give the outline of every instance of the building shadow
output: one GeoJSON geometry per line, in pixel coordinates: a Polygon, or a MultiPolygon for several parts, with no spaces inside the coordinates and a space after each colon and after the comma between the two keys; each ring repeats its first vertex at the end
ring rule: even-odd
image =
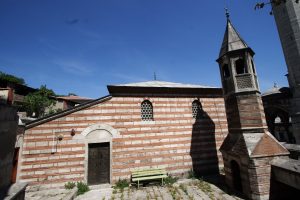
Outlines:
{"type": "Polygon", "coordinates": [[[200,109],[197,114],[192,130],[191,144],[190,155],[192,159],[192,168],[193,172],[196,177],[203,177],[214,174],[216,175],[219,174],[218,159],[216,142],[215,135],[215,124],[208,114],[202,109],[200,109]]]}

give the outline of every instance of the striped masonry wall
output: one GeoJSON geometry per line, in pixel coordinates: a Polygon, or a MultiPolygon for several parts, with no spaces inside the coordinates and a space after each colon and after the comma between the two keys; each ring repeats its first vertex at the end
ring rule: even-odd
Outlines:
{"type": "Polygon", "coordinates": [[[224,102],[223,98],[200,98],[204,113],[197,121],[192,116],[192,103],[196,98],[147,97],[152,102],[154,114],[154,121],[142,121],[140,106],[142,101],[147,98],[135,97],[114,97],[109,100],[31,128],[25,131],[23,147],[21,158],[20,180],[36,184],[43,184],[58,185],[70,181],[82,181],[84,177],[84,167],[85,145],[83,141],[73,139],[70,133],[74,128],[77,135],[92,124],[106,124],[119,131],[121,136],[112,140],[112,173],[113,181],[130,178],[131,170],[140,168],[165,167],[170,174],[183,175],[193,168],[197,172],[205,174],[213,171],[216,167],[223,165],[219,148],[228,133],[224,102]],[[53,137],[61,134],[65,137],[58,143],[55,154],[51,154],[53,146],[53,137]]]}

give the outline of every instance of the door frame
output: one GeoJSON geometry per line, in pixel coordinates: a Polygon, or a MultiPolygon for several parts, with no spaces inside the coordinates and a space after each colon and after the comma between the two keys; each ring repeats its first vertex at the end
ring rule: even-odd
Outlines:
{"type": "Polygon", "coordinates": [[[79,135],[75,135],[76,138],[73,139],[84,139],[85,147],[84,170],[85,169],[84,175],[84,179],[85,183],[87,183],[88,177],[88,149],[89,144],[94,143],[109,143],[109,154],[110,158],[109,175],[109,183],[111,184],[113,179],[112,172],[112,146],[113,138],[117,138],[121,136],[120,135],[118,131],[110,126],[106,124],[95,124],[88,127],[79,135]]]}

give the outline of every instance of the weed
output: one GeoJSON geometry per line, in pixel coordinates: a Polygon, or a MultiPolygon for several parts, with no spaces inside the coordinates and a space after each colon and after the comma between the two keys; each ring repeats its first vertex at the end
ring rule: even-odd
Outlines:
{"type": "Polygon", "coordinates": [[[112,193],[115,194],[117,193],[117,189],[115,188],[114,188],[112,193]]]}
{"type": "Polygon", "coordinates": [[[177,177],[174,177],[170,175],[168,175],[168,177],[164,179],[164,183],[167,185],[171,185],[175,183],[178,179],[177,177]]]}
{"type": "Polygon", "coordinates": [[[65,189],[69,189],[67,190],[72,189],[76,186],[76,183],[74,182],[68,182],[64,185],[65,189]]]}
{"type": "Polygon", "coordinates": [[[179,188],[187,195],[188,195],[187,188],[185,185],[181,184],[180,184],[179,188]]]}
{"type": "Polygon", "coordinates": [[[210,197],[210,199],[214,199],[214,195],[213,195],[211,186],[206,182],[202,179],[199,179],[199,183],[197,185],[199,189],[200,189],[210,197]]]}
{"type": "Polygon", "coordinates": [[[191,179],[196,179],[197,177],[195,172],[191,169],[188,171],[188,178],[191,179]]]}
{"type": "Polygon", "coordinates": [[[122,190],[121,196],[121,200],[124,200],[124,194],[122,190]]]}
{"type": "Polygon", "coordinates": [[[173,200],[174,200],[178,199],[175,197],[177,196],[176,193],[176,189],[174,187],[170,186],[169,185],[168,189],[171,195],[173,200]]]}
{"type": "Polygon", "coordinates": [[[123,188],[129,187],[129,182],[128,181],[124,179],[122,181],[121,179],[117,182],[116,183],[114,187],[114,189],[120,189],[122,191],[125,189],[123,188]]]}
{"type": "Polygon", "coordinates": [[[113,195],[112,194],[111,200],[115,200],[115,196],[113,195]]]}
{"type": "Polygon", "coordinates": [[[127,193],[128,198],[129,197],[131,193],[131,188],[129,186],[127,193]]]}
{"type": "Polygon", "coordinates": [[[87,184],[82,182],[77,182],[77,189],[78,187],[77,195],[79,195],[83,194],[88,191],[89,191],[89,188],[87,184]]]}

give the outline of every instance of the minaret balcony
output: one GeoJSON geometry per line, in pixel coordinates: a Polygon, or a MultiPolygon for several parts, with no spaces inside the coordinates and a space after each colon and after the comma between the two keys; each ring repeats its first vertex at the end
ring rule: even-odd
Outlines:
{"type": "Polygon", "coordinates": [[[235,75],[235,79],[236,79],[235,83],[236,87],[236,91],[242,91],[257,90],[256,81],[256,77],[253,75],[249,73],[243,73],[245,74],[241,74],[235,75]]]}

